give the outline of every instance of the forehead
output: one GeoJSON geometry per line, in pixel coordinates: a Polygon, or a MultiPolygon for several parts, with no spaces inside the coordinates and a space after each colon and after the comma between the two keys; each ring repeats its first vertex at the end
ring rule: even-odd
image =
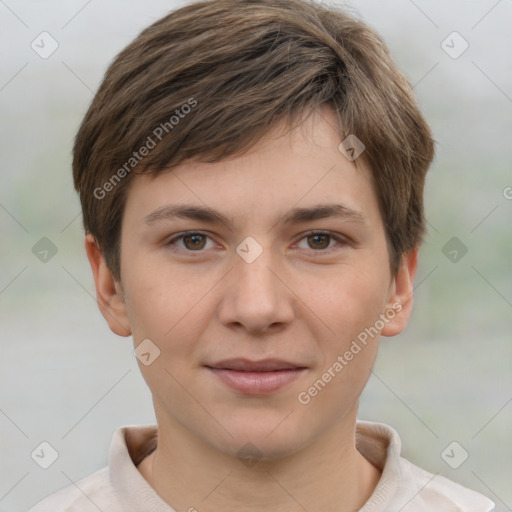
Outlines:
{"type": "Polygon", "coordinates": [[[156,175],[152,174],[134,175],[128,193],[125,212],[128,217],[136,210],[139,219],[171,203],[206,206],[238,218],[257,215],[261,217],[271,212],[280,212],[293,207],[299,208],[321,203],[341,204],[348,210],[366,212],[365,216],[379,215],[370,172],[362,157],[352,161],[338,148],[342,140],[339,132],[337,116],[330,108],[323,108],[308,117],[303,123],[291,130],[284,132],[282,124],[277,125],[253,146],[249,151],[212,163],[190,161],[156,175]]]}

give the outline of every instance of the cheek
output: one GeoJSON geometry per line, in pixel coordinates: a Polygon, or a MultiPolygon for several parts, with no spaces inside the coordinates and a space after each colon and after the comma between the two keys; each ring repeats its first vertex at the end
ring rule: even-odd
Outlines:
{"type": "MultiPolygon", "coordinates": [[[[155,345],[158,356],[150,365],[146,366],[139,359],[139,367],[143,376],[155,396],[181,396],[179,383],[187,382],[191,374],[201,362],[197,357],[198,345],[215,311],[211,302],[205,294],[212,285],[206,280],[182,273],[172,272],[167,269],[146,267],[145,271],[132,278],[127,288],[130,299],[127,304],[127,312],[131,323],[135,348],[144,340],[148,339],[155,345]]],[[[186,401],[186,393],[182,398],[186,401]]]]}
{"type": "Polygon", "coordinates": [[[175,333],[180,332],[180,340],[186,327],[188,337],[192,337],[194,331],[199,327],[197,311],[207,302],[204,298],[205,293],[211,286],[206,275],[200,279],[193,271],[187,272],[180,271],[171,265],[152,264],[147,257],[144,262],[134,259],[131,263],[131,268],[140,269],[127,278],[126,289],[129,300],[127,302],[127,311],[134,334],[135,342],[146,337],[165,345],[170,339],[177,338],[175,333]],[[189,320],[192,315],[195,321],[189,320]]]}
{"type": "Polygon", "coordinates": [[[150,345],[158,355],[148,366],[140,358],[138,362],[141,373],[156,400],[163,403],[183,404],[183,412],[193,405],[187,392],[190,375],[197,370],[197,366],[200,362],[197,357],[197,346],[205,327],[204,323],[212,313],[205,310],[208,302],[200,300],[205,290],[195,290],[190,286],[191,293],[184,294],[179,288],[180,284],[174,281],[172,285],[166,286],[166,281],[160,281],[154,285],[133,287],[132,292],[136,298],[130,303],[130,315],[135,349],[144,340],[149,339],[154,346],[150,345]]]}
{"type": "Polygon", "coordinates": [[[317,334],[319,357],[319,364],[311,378],[300,390],[302,394],[296,398],[308,410],[316,410],[324,416],[327,423],[340,419],[346,412],[349,406],[356,402],[368,380],[377,355],[381,326],[379,322],[380,315],[384,312],[387,295],[386,282],[377,276],[360,274],[356,276],[347,274],[339,273],[322,294],[310,294],[309,306],[321,319],[323,324],[329,327],[329,331],[322,329],[323,335],[317,334]]]}
{"type": "Polygon", "coordinates": [[[356,397],[367,381],[377,355],[378,343],[383,325],[380,316],[385,310],[388,290],[387,281],[377,273],[368,272],[364,273],[349,269],[345,272],[340,272],[331,281],[323,293],[310,293],[309,306],[329,329],[322,329],[323,335],[317,333],[320,353],[319,364],[315,377],[321,379],[320,388],[324,382],[331,391],[325,394],[324,399],[328,400],[331,392],[337,395],[331,399],[339,400],[342,395],[348,399],[356,397]]]}
{"type": "Polygon", "coordinates": [[[319,281],[310,284],[305,291],[306,302],[331,331],[331,338],[345,344],[355,337],[366,328],[373,326],[383,312],[387,302],[389,290],[389,284],[381,272],[372,271],[371,267],[361,265],[360,267],[342,268],[338,271],[331,274],[331,279],[322,283],[322,291],[318,289],[319,281]]]}

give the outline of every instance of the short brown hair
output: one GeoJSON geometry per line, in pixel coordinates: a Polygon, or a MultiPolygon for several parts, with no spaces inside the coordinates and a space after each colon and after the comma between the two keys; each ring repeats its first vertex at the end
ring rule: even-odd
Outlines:
{"type": "Polygon", "coordinates": [[[386,231],[392,272],[396,274],[402,255],[421,243],[424,233],[423,192],[425,175],[435,153],[431,132],[418,107],[410,83],[398,69],[381,37],[369,26],[347,11],[310,0],[208,0],[189,4],[165,16],[144,30],[112,62],[83,120],[75,140],[73,159],[74,182],[81,199],[85,231],[93,235],[115,279],[120,281],[120,233],[127,191],[134,173],[167,171],[186,160],[213,162],[249,149],[282,119],[291,124],[301,114],[326,104],[334,109],[339,119],[341,140],[353,133],[365,145],[364,158],[370,168],[386,231]]]}

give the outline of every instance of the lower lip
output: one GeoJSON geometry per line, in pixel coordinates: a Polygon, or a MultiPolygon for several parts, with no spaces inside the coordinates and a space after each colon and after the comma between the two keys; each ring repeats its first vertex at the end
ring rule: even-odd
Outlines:
{"type": "Polygon", "coordinates": [[[274,371],[262,372],[256,372],[238,371],[226,369],[207,368],[220,378],[222,382],[229,387],[245,394],[257,394],[270,393],[278,390],[282,388],[299,377],[306,369],[295,369],[274,371]]]}

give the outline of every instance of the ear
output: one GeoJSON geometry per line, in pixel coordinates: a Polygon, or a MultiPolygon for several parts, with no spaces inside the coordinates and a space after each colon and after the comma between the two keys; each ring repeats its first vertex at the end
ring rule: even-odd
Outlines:
{"type": "Polygon", "coordinates": [[[98,307],[106,320],[111,330],[120,336],[127,336],[131,335],[131,328],[128,318],[121,284],[115,281],[95,240],[91,234],[87,234],[85,238],[85,247],[88,259],[93,273],[95,284],[98,307]]]}
{"type": "Polygon", "coordinates": [[[402,332],[407,325],[412,310],[413,300],[413,289],[414,279],[417,268],[419,247],[415,247],[412,251],[403,255],[401,265],[396,275],[393,280],[385,315],[388,320],[381,332],[382,336],[394,336],[402,332]]]}

